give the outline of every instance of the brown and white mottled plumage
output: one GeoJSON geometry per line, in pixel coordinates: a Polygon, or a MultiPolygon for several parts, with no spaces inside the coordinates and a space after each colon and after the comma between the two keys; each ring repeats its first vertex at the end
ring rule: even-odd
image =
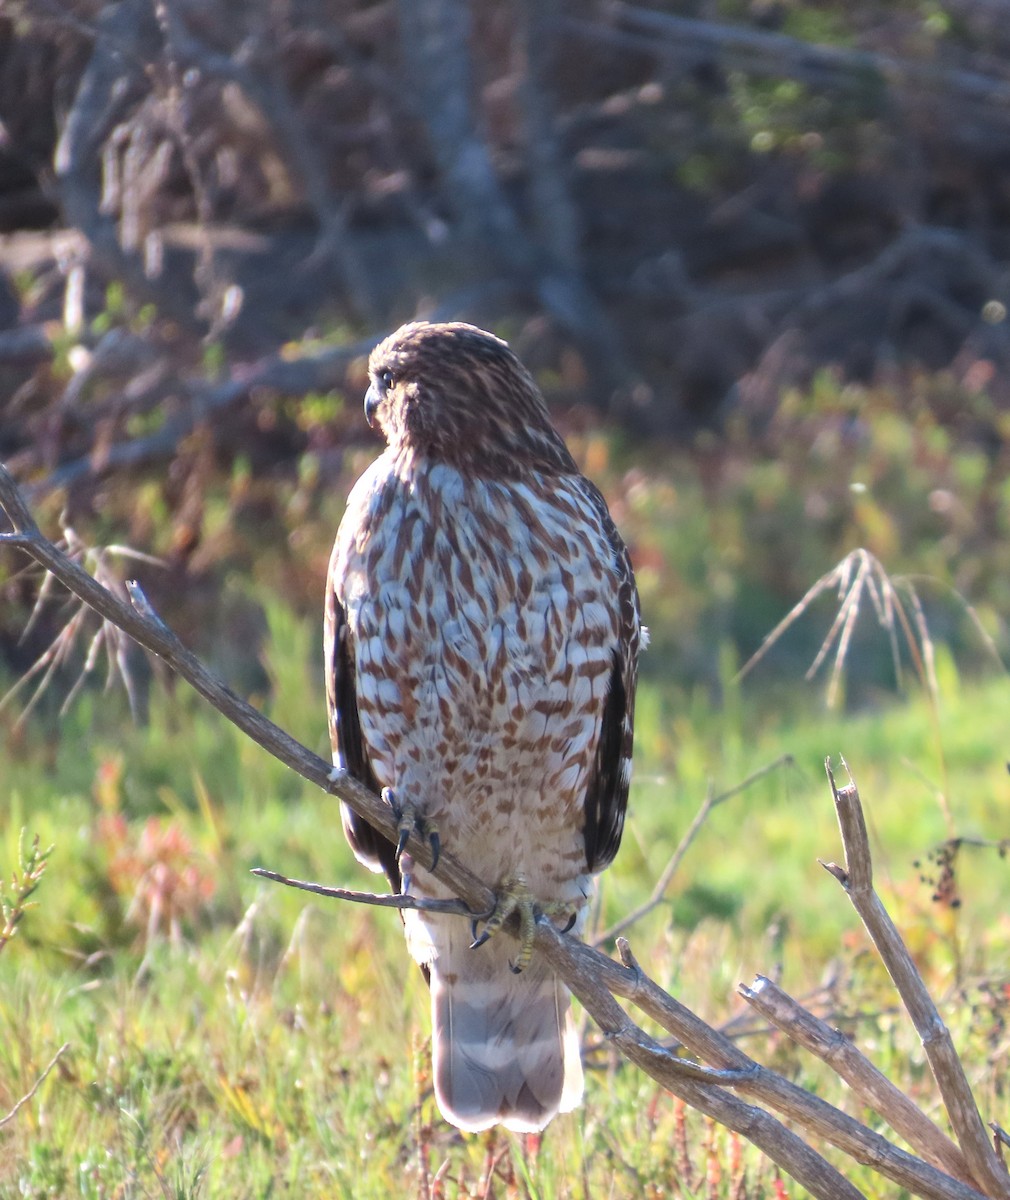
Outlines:
{"type": "MultiPolygon", "coordinates": [[[[330,726],[336,764],[375,790],[387,787],[439,830],[442,846],[494,889],[522,884],[545,910],[572,913],[581,928],[593,875],[611,863],[620,843],[631,771],[633,705],[641,631],[637,594],[628,555],[600,493],[577,469],[531,377],[504,342],[470,325],[417,323],[402,327],[372,351],[366,413],[384,432],[388,447],[357,482],[349,498],[331,558],[327,592],[325,644],[330,726]]],[[[500,936],[473,950],[467,925],[457,917],[408,912],[404,921],[411,954],[431,973],[435,1091],[443,1116],[465,1130],[481,1130],[499,1121],[516,1130],[536,1130],[580,1101],[583,1076],[565,988],[537,957],[520,975],[509,969],[514,945],[500,936]]],[[[359,860],[403,886],[394,846],[345,807],[344,828],[359,860]]],[[[405,862],[412,894],[435,897],[448,894],[431,874],[405,862]]]]}

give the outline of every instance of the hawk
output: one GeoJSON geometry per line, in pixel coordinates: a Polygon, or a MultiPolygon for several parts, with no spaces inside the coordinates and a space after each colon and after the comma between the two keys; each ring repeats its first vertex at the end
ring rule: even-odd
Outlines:
{"type": "Polygon", "coordinates": [[[400,819],[401,845],[395,846],[344,805],[343,828],[358,859],[413,896],[437,898],[450,895],[434,876],[401,852],[414,826],[495,889],[499,908],[475,943],[460,917],[417,911],[404,913],[408,948],[430,978],[435,1096],[445,1119],[472,1132],[500,1123],[516,1131],[536,1131],[581,1101],[582,1071],[567,989],[532,951],[535,913],[580,931],[594,875],[611,863],[620,843],[630,782],[637,659],[642,638],[637,591],[628,553],[599,491],[582,474],[553,426],[536,383],[505,342],[469,324],[407,324],[378,345],[370,356],[365,415],[384,435],[388,446],[355,484],[337,534],[328,573],[324,639],[330,731],[336,766],[387,797],[400,819]],[[517,909],[525,932],[520,949],[486,935],[517,909]]]}

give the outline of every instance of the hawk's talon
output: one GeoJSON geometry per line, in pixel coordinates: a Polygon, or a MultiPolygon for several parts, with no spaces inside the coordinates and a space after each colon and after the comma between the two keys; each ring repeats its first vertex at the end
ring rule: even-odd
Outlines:
{"type": "Polygon", "coordinates": [[[411,833],[414,827],[413,822],[405,825],[402,818],[398,826],[399,834],[395,854],[396,861],[399,862],[404,852],[411,833]]]}
{"type": "MultiPolygon", "coordinates": [[[[536,933],[536,922],[539,917],[568,911],[568,905],[559,903],[540,904],[534,898],[521,876],[515,876],[503,881],[498,891],[494,909],[486,921],[484,931],[476,937],[477,919],[471,923],[471,931],[474,936],[470,949],[476,949],[483,945],[502,928],[513,914],[517,915],[519,924],[519,951],[515,960],[508,963],[513,974],[521,974],[531,963],[536,933]]],[[[566,933],[574,926],[578,915],[576,911],[571,916],[565,930],[566,933]]]]}
{"type": "Polygon", "coordinates": [[[578,918],[578,914],[576,910],[571,915],[568,921],[561,931],[564,934],[568,934],[574,927],[578,918]]]}
{"type": "Polygon", "coordinates": [[[437,866],[441,852],[440,836],[436,824],[423,816],[411,802],[400,804],[392,788],[384,787],[380,797],[389,805],[397,819],[398,838],[395,850],[395,859],[398,864],[404,853],[411,834],[415,833],[427,841],[432,855],[432,863],[429,869],[433,871],[437,866]]]}

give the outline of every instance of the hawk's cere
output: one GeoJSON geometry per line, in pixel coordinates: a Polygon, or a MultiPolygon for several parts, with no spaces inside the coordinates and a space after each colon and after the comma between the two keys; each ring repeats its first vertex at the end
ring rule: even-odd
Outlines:
{"type": "MultiPolygon", "coordinates": [[[[496,890],[501,906],[546,912],[561,925],[582,928],[593,875],[611,863],[621,838],[631,770],[633,705],[641,630],[637,594],[629,557],[600,493],[577,469],[531,376],[503,341],[470,325],[414,323],[391,335],[371,353],[365,413],[384,432],[388,447],[355,484],[337,535],[328,577],[325,637],[330,728],[336,764],[376,791],[384,788],[408,827],[413,824],[496,890]]],[[[567,991],[543,962],[501,935],[472,948],[470,929],[460,917],[406,912],[407,944],[431,979],[435,1092],[443,1116],[465,1130],[481,1130],[497,1122],[519,1131],[537,1130],[581,1100],[582,1071],[567,991]]],[[[419,897],[449,895],[438,881],[345,807],[344,829],[359,860],[419,897]]]]}

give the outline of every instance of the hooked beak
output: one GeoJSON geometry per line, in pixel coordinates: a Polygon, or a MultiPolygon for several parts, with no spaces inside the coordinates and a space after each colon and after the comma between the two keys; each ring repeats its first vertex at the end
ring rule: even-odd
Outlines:
{"type": "Polygon", "coordinates": [[[374,385],[370,385],[365,394],[364,401],[364,414],[367,422],[370,428],[374,428],[376,412],[379,406],[381,399],[376,390],[374,385]]]}

